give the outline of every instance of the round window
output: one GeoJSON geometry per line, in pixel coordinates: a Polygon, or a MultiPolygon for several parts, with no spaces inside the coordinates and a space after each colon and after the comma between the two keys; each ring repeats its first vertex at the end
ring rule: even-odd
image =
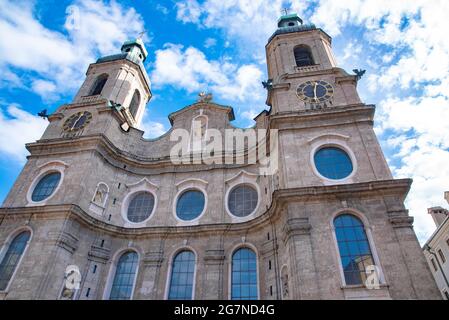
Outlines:
{"type": "Polygon", "coordinates": [[[37,202],[42,201],[46,199],[52,195],[60,182],[61,174],[60,172],[53,172],[46,175],[42,178],[40,180],[34,189],[32,195],[32,201],[37,202]]]}
{"type": "Polygon", "coordinates": [[[135,195],[130,202],[128,208],[127,216],[128,220],[134,223],[139,223],[144,221],[149,218],[154,208],[155,201],[154,197],[151,193],[147,192],[140,192],[135,195]]]}
{"type": "Polygon", "coordinates": [[[201,191],[195,190],[189,190],[181,194],[177,202],[176,209],[176,214],[180,219],[188,221],[193,220],[200,216],[204,209],[205,203],[205,199],[204,195],[201,191]]]}
{"type": "Polygon", "coordinates": [[[334,180],[338,180],[343,179],[347,177],[352,173],[353,169],[353,165],[349,156],[346,152],[339,148],[335,147],[325,147],[316,152],[314,156],[315,167],[320,174],[326,178],[334,180]]]}
{"type": "Polygon", "coordinates": [[[241,185],[234,188],[230,193],[228,199],[228,208],[232,214],[238,217],[244,217],[249,215],[254,212],[257,206],[258,200],[258,194],[255,188],[249,185],[241,185]]]}

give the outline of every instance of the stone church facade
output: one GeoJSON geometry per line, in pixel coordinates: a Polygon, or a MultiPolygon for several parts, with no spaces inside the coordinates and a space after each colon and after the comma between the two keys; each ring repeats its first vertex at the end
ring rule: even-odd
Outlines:
{"type": "MultiPolygon", "coordinates": [[[[394,180],[373,130],[374,105],[364,105],[357,93],[358,75],[349,74],[337,66],[332,52],[330,36],[313,25],[305,25],[296,14],[280,17],[277,29],[266,45],[269,80],[265,84],[269,109],[256,116],[255,129],[266,129],[265,144],[257,144],[259,149],[276,140],[278,152],[270,154],[277,166],[275,172],[261,173],[261,163],[227,163],[219,161],[212,163],[174,163],[169,155],[178,141],[173,141],[172,134],[178,129],[191,130],[196,119],[201,123],[200,135],[215,129],[223,133],[233,129],[234,109],[212,102],[211,96],[203,95],[199,101],[170,114],[171,129],[161,137],[148,141],[138,128],[151,95],[150,81],[143,65],[148,53],[140,39],[125,42],[119,54],[101,58],[89,66],[85,80],[73,102],[61,106],[48,118],[49,124],[41,139],[26,146],[31,155],[0,209],[0,299],[359,299],[436,299],[440,296],[412,227],[413,221],[403,203],[411,184],[409,179],[394,180]]],[[[210,156],[220,158],[234,149],[210,156]]],[[[243,155],[251,153],[247,143],[243,155]]],[[[195,153],[189,145],[187,153],[195,153]]]]}

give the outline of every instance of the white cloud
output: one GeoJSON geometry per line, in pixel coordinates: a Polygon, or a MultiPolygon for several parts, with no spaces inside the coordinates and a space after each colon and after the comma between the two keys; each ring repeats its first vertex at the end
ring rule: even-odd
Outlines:
{"type": "Polygon", "coordinates": [[[207,38],[204,43],[204,47],[207,48],[209,48],[215,46],[217,44],[217,40],[213,38],[207,38]]]}
{"type": "Polygon", "coordinates": [[[140,129],[144,131],[144,138],[151,139],[159,137],[164,134],[167,130],[163,124],[159,122],[153,121],[144,121],[142,124],[140,129]]]}
{"type": "Polygon", "coordinates": [[[27,151],[24,144],[38,140],[42,135],[48,124],[47,121],[37,116],[35,116],[21,109],[16,105],[8,105],[6,113],[3,109],[0,109],[0,153],[11,157],[20,163],[24,163],[26,159],[27,151]]]}
{"type": "MultiPolygon", "coordinates": [[[[125,9],[114,1],[107,3],[102,1],[84,0],[77,0],[69,7],[66,25],[68,35],[46,28],[37,18],[34,11],[33,2],[28,2],[1,0],[0,5],[0,64],[0,69],[8,71],[10,67],[37,73],[37,77],[28,80],[35,84],[29,87],[38,94],[42,94],[44,99],[51,90],[49,83],[53,83],[58,89],[58,93],[69,94],[78,88],[84,78],[84,73],[89,63],[93,62],[100,55],[110,54],[118,51],[122,42],[131,36],[135,36],[144,29],[142,18],[132,9],[125,9]],[[20,44],[20,48],[11,47],[12,43],[20,44]]],[[[9,82],[10,86],[17,85],[17,78],[9,82]]]]}
{"type": "Polygon", "coordinates": [[[55,84],[53,82],[40,79],[36,80],[33,80],[32,85],[32,90],[37,93],[45,100],[57,100],[57,96],[56,92],[57,88],[55,84]]]}
{"type": "Polygon", "coordinates": [[[176,3],[177,13],[177,19],[183,22],[184,23],[198,23],[202,12],[201,6],[199,4],[196,0],[187,0],[180,2],[176,3]]]}
{"type": "Polygon", "coordinates": [[[153,82],[155,86],[171,85],[188,91],[189,93],[209,89],[213,94],[218,95],[221,99],[245,101],[252,100],[260,101],[265,94],[262,88],[261,83],[263,76],[262,71],[256,66],[252,64],[239,66],[232,63],[225,59],[221,61],[215,60],[209,61],[203,52],[193,47],[189,47],[185,49],[182,45],[166,44],[164,48],[155,52],[156,58],[152,75],[153,82]]]}

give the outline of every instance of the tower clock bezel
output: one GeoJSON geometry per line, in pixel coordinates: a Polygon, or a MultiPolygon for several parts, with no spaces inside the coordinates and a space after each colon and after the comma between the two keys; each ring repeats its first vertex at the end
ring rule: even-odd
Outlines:
{"type": "Polygon", "coordinates": [[[300,100],[312,104],[320,104],[329,101],[333,98],[334,92],[334,87],[326,81],[322,80],[309,80],[298,85],[296,90],[296,94],[300,100]],[[313,92],[313,96],[310,95],[310,92],[313,92]],[[320,90],[318,91],[318,87],[320,90]]]}
{"type": "Polygon", "coordinates": [[[86,111],[82,111],[76,113],[72,115],[64,122],[63,126],[63,130],[66,132],[75,132],[79,131],[83,129],[90,123],[92,119],[92,115],[90,112],[86,111]],[[84,115],[86,118],[84,122],[79,126],[75,127],[77,121],[79,121],[84,115]]]}

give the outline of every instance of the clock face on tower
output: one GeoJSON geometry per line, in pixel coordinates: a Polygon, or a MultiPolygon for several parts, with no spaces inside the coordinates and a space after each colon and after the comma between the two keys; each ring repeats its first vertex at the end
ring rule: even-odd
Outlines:
{"type": "Polygon", "coordinates": [[[91,120],[92,119],[92,115],[90,112],[84,111],[83,112],[79,112],[74,114],[71,116],[64,122],[63,129],[66,132],[73,132],[78,131],[86,127],[91,120]]]}
{"type": "Polygon", "coordinates": [[[326,101],[331,99],[334,93],[334,87],[325,81],[319,80],[317,81],[308,81],[303,83],[298,86],[297,91],[297,96],[302,100],[309,103],[315,104],[322,103],[326,101]]]}

